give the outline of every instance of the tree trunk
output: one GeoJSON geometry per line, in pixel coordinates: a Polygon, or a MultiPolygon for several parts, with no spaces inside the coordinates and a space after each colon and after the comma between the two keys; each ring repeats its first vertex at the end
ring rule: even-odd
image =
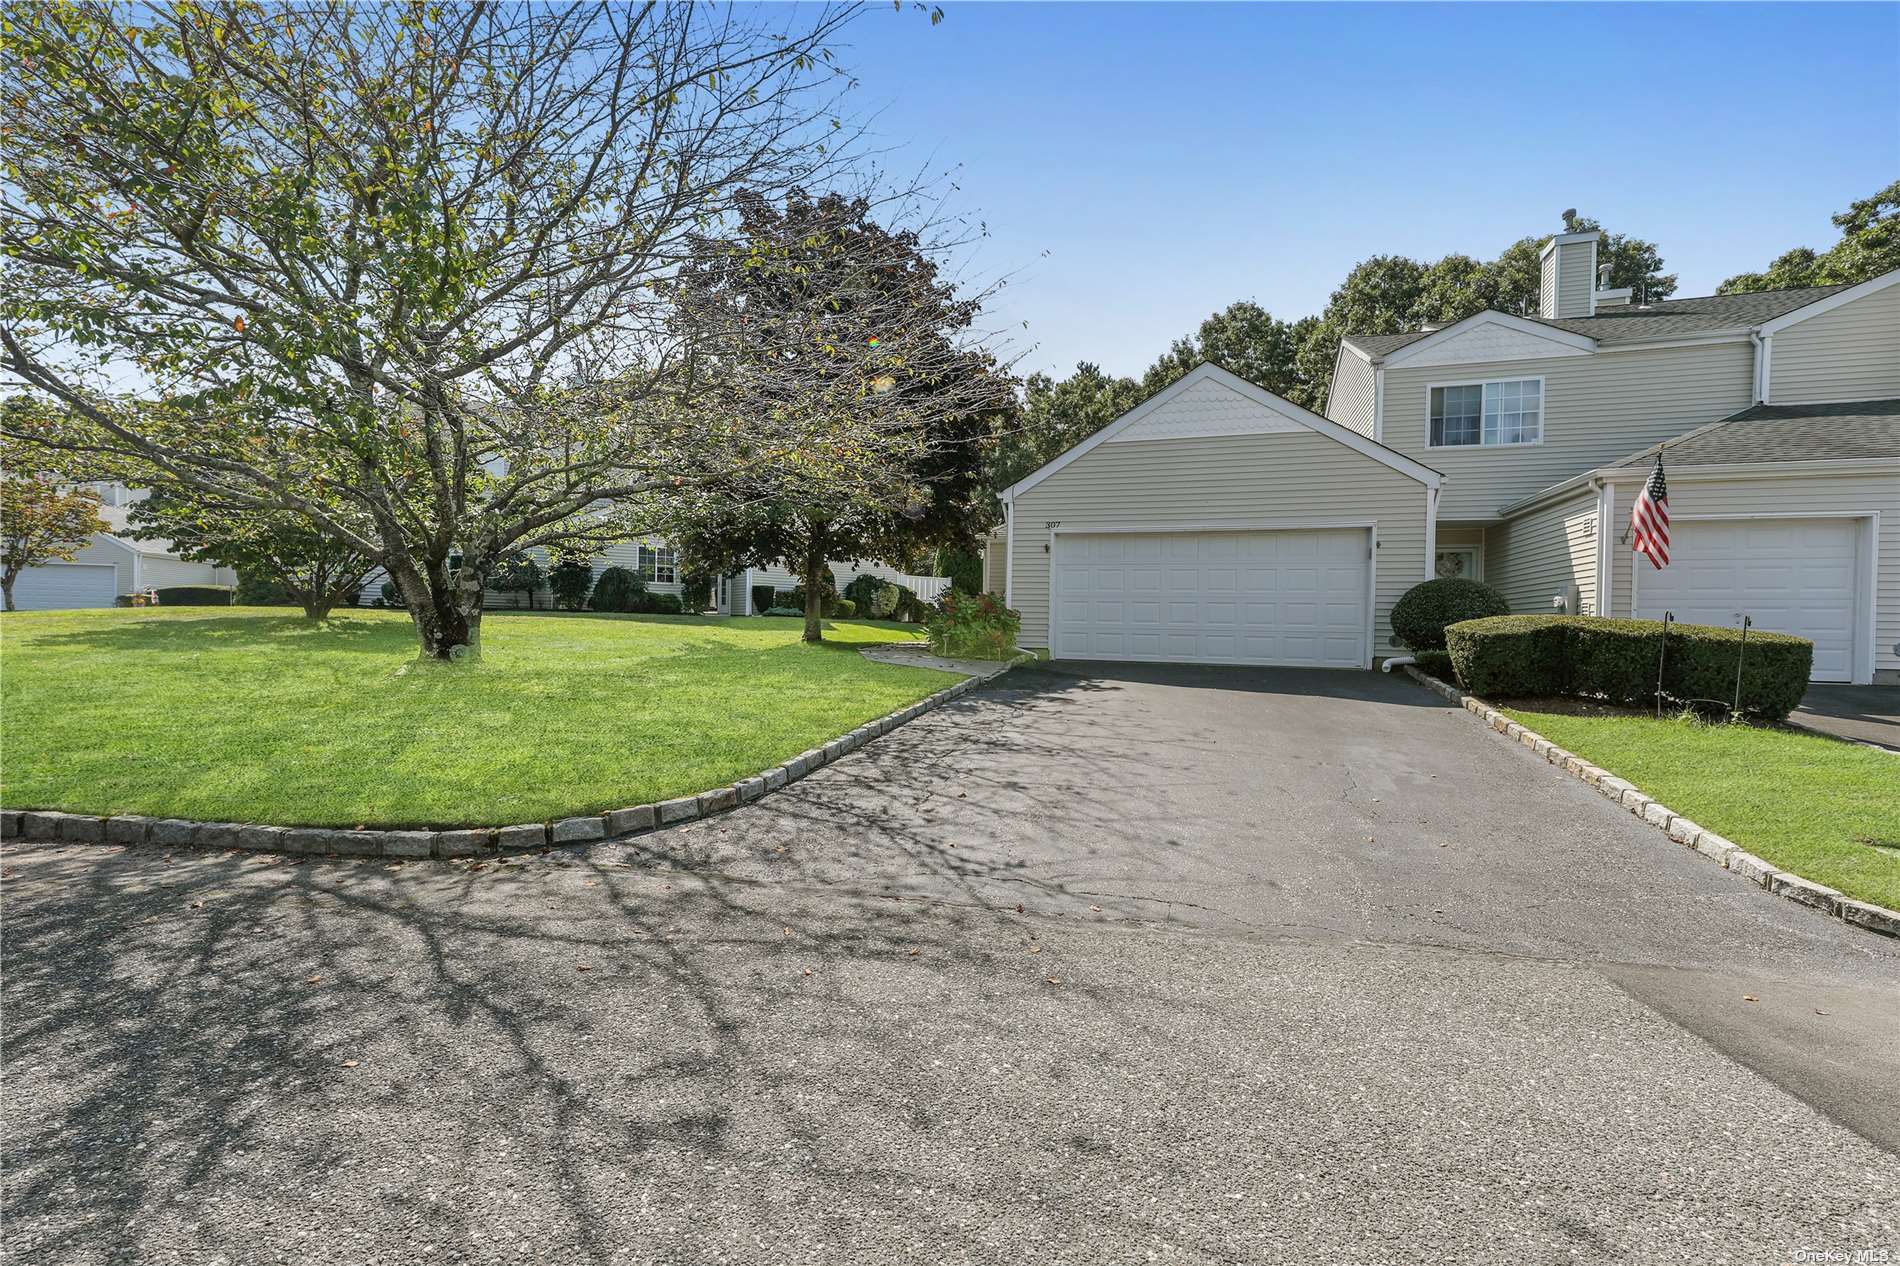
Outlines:
{"type": "Polygon", "coordinates": [[[335,600],[329,597],[312,597],[304,600],[302,604],[307,619],[314,621],[320,621],[326,619],[334,606],[335,600]]]}
{"type": "Polygon", "coordinates": [[[451,575],[444,564],[433,564],[426,576],[412,565],[389,569],[414,624],[419,642],[420,658],[456,662],[480,657],[479,639],[483,589],[482,577],[465,561],[460,571],[451,575]]]}
{"type": "Polygon", "coordinates": [[[0,593],[3,593],[5,612],[12,612],[16,610],[14,598],[14,585],[20,570],[16,567],[8,567],[0,575],[0,593]]]}
{"type": "Polygon", "coordinates": [[[802,640],[808,643],[819,643],[823,641],[822,628],[823,602],[822,584],[826,560],[822,533],[814,533],[804,561],[803,582],[805,589],[805,623],[802,640]]]}

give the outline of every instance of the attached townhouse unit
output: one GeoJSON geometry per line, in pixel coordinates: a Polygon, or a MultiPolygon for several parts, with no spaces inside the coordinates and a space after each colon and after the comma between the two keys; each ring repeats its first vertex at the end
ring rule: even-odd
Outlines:
{"type": "Polygon", "coordinates": [[[1598,285],[1598,232],[1556,235],[1544,248],[1539,315],[1486,311],[1442,328],[1343,340],[1323,419],[1210,365],[1195,371],[1003,493],[1005,524],[988,542],[986,582],[1023,613],[1023,642],[1062,657],[1367,667],[1400,650],[1391,641],[1389,607],[1409,586],[1432,575],[1471,575],[1499,588],[1515,611],[1657,617],[1786,631],[1814,639],[1816,680],[1900,682],[1900,270],[1854,285],[1642,303],[1598,285]],[[1668,475],[1673,561],[1660,571],[1629,548],[1628,510],[1661,451],[1668,475]]]}
{"type": "Polygon", "coordinates": [[[24,569],[15,584],[14,600],[19,610],[85,609],[113,607],[120,596],[169,586],[234,585],[237,577],[231,570],[179,557],[170,541],[162,539],[136,539],[126,534],[128,516],[135,503],[149,493],[120,483],[99,481],[82,485],[100,497],[99,517],[107,523],[109,531],[94,534],[69,560],[24,569]]]}

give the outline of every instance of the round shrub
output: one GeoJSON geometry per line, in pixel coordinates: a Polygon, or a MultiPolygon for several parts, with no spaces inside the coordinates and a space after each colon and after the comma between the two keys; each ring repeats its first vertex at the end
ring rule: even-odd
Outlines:
{"type": "Polygon", "coordinates": [[[1462,621],[1510,614],[1508,604],[1496,590],[1480,582],[1462,578],[1436,578],[1411,587],[1395,604],[1391,613],[1391,623],[1395,639],[1410,650],[1443,650],[1446,646],[1445,627],[1462,621]]]}
{"type": "Polygon", "coordinates": [[[588,606],[596,612],[625,612],[638,610],[645,597],[645,586],[638,576],[626,568],[611,567],[604,569],[595,582],[588,606]]]}

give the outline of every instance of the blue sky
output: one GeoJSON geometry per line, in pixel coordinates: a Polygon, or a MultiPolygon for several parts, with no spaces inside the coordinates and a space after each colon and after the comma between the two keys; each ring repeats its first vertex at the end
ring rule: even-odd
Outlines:
{"type": "Polygon", "coordinates": [[[873,126],[892,163],[955,166],[956,205],[987,220],[991,234],[972,263],[978,275],[1015,274],[996,307],[1028,369],[1068,370],[1080,358],[1132,375],[1210,312],[1247,297],[1285,318],[1317,312],[1354,262],[1383,251],[1430,259],[1455,250],[1486,259],[1520,235],[1553,230],[1566,206],[1658,243],[1685,296],[1699,294],[1795,245],[1832,243],[1830,215],[1900,176],[1900,5],[1212,5],[1132,4],[947,4],[941,25],[875,3],[852,30],[842,57],[859,75],[856,109],[879,112],[873,126]]]}

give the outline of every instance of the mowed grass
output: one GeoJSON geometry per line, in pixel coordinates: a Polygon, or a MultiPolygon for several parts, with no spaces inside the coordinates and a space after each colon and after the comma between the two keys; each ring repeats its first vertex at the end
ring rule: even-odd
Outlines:
{"type": "Polygon", "coordinates": [[[178,608],[0,615],[0,800],[5,806],[295,825],[501,825],[611,809],[694,793],[748,777],[958,680],[947,673],[873,663],[858,652],[862,644],[919,638],[910,626],[867,621],[826,622],[827,645],[805,646],[798,619],[490,613],[484,620],[479,665],[419,663],[410,622],[402,612],[353,611],[316,626],[283,610],[178,608]]]}
{"type": "Polygon", "coordinates": [[[1631,782],[1671,808],[1782,869],[1835,888],[1854,898],[1900,909],[1900,757],[1863,746],[1795,731],[1626,715],[1577,715],[1506,708],[1507,714],[1549,740],[1631,782]]]}

